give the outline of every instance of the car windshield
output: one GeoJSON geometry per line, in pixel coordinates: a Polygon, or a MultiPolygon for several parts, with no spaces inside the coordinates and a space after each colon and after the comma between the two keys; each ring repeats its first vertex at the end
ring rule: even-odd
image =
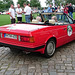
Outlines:
{"type": "Polygon", "coordinates": [[[68,18],[66,14],[60,13],[42,13],[42,17],[44,22],[47,21],[49,21],[50,24],[61,25],[65,24],[69,24],[70,23],[68,18]]]}

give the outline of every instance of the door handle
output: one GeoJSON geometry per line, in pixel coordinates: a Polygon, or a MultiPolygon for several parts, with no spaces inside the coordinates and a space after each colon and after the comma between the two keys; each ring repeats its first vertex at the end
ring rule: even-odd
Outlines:
{"type": "Polygon", "coordinates": [[[66,30],[66,28],[63,29],[66,30]]]}

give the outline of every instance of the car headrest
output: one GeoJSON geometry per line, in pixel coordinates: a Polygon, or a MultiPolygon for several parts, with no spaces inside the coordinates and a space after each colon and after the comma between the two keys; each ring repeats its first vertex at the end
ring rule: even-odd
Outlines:
{"type": "Polygon", "coordinates": [[[49,23],[54,24],[55,24],[55,20],[49,20],[49,23]]]}
{"type": "Polygon", "coordinates": [[[38,22],[35,18],[34,20],[33,18],[32,23],[38,23],[38,22]]]}

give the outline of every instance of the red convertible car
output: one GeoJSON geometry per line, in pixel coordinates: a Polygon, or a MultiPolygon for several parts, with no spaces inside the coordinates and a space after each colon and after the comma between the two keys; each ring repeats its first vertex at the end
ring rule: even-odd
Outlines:
{"type": "Polygon", "coordinates": [[[49,57],[53,55],[55,51],[56,48],[65,44],[73,40],[75,40],[75,20],[74,20],[69,16],[67,14],[61,13],[41,13],[40,15],[42,20],[43,21],[39,23],[37,20],[33,19],[31,23],[26,23],[12,24],[1,26],[0,27],[0,45],[2,46],[9,47],[11,51],[16,50],[23,50],[29,52],[39,52],[43,54],[47,57],[49,57]]]}

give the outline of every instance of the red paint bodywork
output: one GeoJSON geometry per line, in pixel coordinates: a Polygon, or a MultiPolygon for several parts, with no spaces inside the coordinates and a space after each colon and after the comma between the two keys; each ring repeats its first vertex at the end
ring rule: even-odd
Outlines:
{"type": "MultiPolygon", "coordinates": [[[[75,24],[69,24],[67,25],[62,25],[52,26],[38,25],[40,28],[40,26],[44,26],[44,28],[37,29],[29,31],[25,30],[18,30],[20,29],[12,30],[12,28],[9,32],[9,29],[5,29],[9,26],[1,26],[0,29],[0,33],[2,33],[2,38],[0,38],[0,43],[3,43],[16,46],[25,47],[30,48],[34,48],[39,47],[44,45],[44,47],[40,49],[33,51],[31,52],[42,52],[40,53],[44,54],[44,49],[45,51],[46,44],[50,38],[55,38],[56,40],[56,48],[69,42],[73,40],[75,40],[75,24]],[[18,38],[19,34],[21,36],[33,36],[35,41],[34,43],[24,42],[19,41],[18,38]],[[14,39],[4,38],[4,33],[17,35],[17,40],[14,39]],[[72,35],[70,36],[68,36],[67,31],[67,26],[70,25],[71,26],[73,31],[72,30],[72,35]]],[[[27,25],[33,25],[38,26],[35,24],[24,24],[27,25]]]]}

